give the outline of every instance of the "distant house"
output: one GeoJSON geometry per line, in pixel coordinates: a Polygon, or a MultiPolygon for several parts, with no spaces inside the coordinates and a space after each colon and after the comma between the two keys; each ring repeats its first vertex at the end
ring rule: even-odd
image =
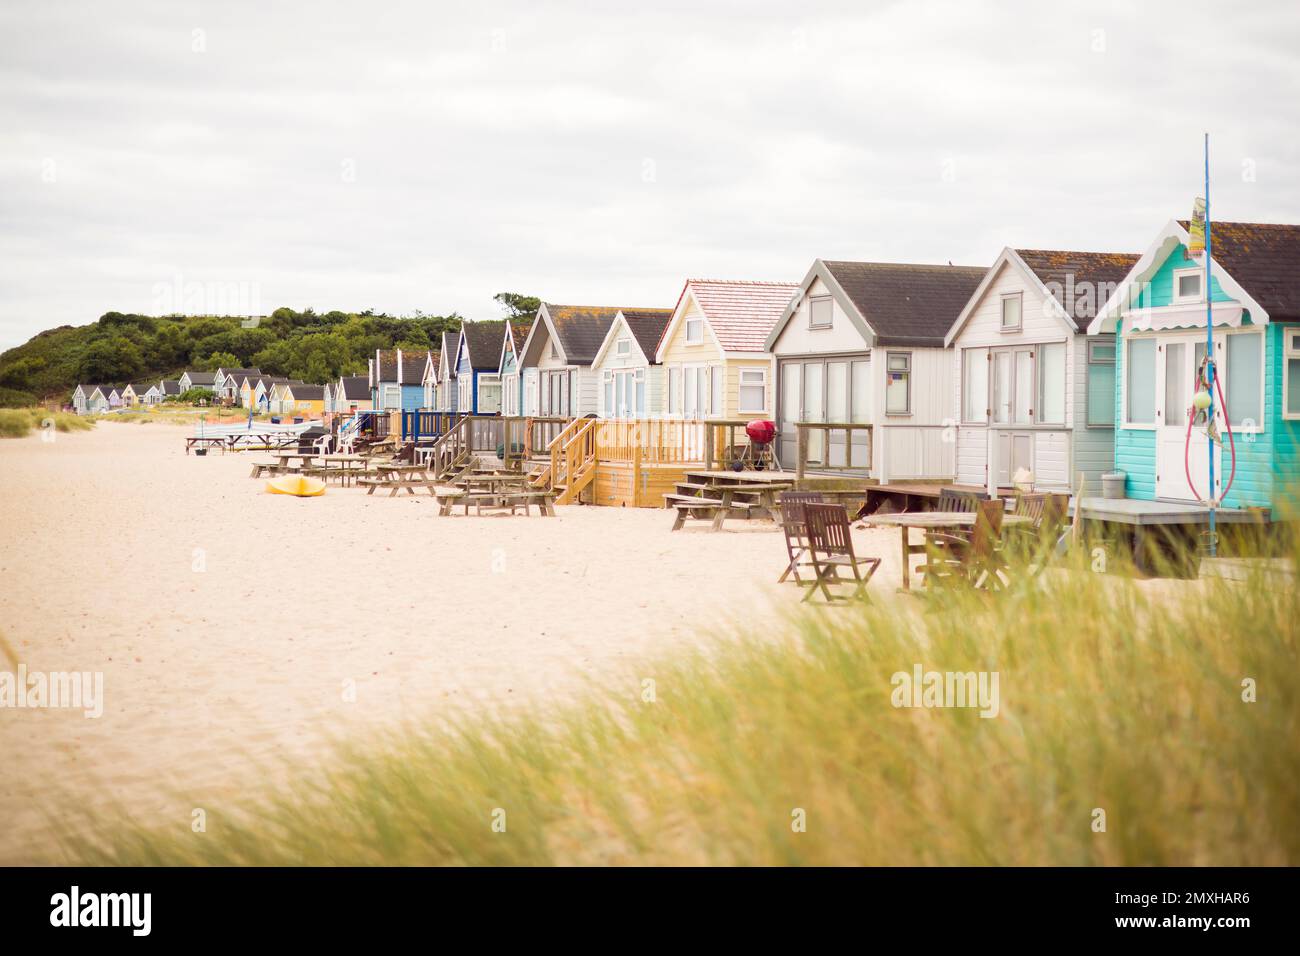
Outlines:
{"type": "Polygon", "coordinates": [[[1172,220],[1165,224],[1090,324],[1090,335],[1116,334],[1115,467],[1126,475],[1126,491],[1129,498],[1181,502],[1220,498],[1222,509],[1273,508],[1275,518],[1293,515],[1300,481],[1300,262],[1300,225],[1212,221],[1209,289],[1205,289],[1205,254],[1190,256],[1188,222],[1172,220]],[[1214,393],[1215,423],[1221,443],[1207,440],[1203,411],[1188,421],[1206,349],[1208,310],[1213,329],[1215,377],[1224,394],[1214,393]],[[1216,486],[1208,488],[1208,455],[1214,454],[1216,486]]]}
{"type": "Polygon", "coordinates": [[[657,348],[656,359],[664,366],[666,387],[661,411],[667,418],[748,420],[771,418],[773,413],[772,359],[766,339],[799,287],[793,283],[750,281],[692,280],[685,282],[672,317],[657,348]]]}
{"type": "Polygon", "coordinates": [[[458,394],[457,405],[459,411],[480,415],[499,414],[501,407],[501,387],[499,375],[501,339],[505,323],[501,320],[478,322],[466,322],[462,324],[456,360],[458,394]]]}
{"type": "Polygon", "coordinates": [[[110,407],[108,399],[100,386],[93,384],[78,384],[72,395],[72,402],[75,412],[79,415],[96,414],[108,411],[110,407]]]}
{"type": "Polygon", "coordinates": [[[522,396],[519,357],[533,323],[517,319],[505,321],[498,372],[502,390],[501,414],[505,416],[517,417],[522,415],[522,396]]]}
{"type": "Polygon", "coordinates": [[[621,309],[617,314],[591,365],[592,370],[599,383],[597,414],[603,418],[661,418],[664,396],[664,369],[657,359],[658,345],[673,315],[673,309],[621,309]]]}
{"type": "Polygon", "coordinates": [[[240,390],[245,378],[251,375],[255,376],[261,374],[260,370],[255,368],[220,368],[214,373],[213,388],[215,397],[219,402],[238,403],[240,398],[240,390]]]}
{"type": "Polygon", "coordinates": [[[420,408],[424,395],[423,381],[428,355],[427,350],[399,350],[377,350],[374,357],[369,360],[368,378],[370,383],[372,408],[388,410],[414,410],[420,408]]]}
{"type": "Polygon", "coordinates": [[[324,413],[325,386],[299,382],[286,383],[281,398],[281,414],[292,414],[302,416],[318,416],[324,413]]]}
{"type": "Polygon", "coordinates": [[[363,411],[371,409],[371,394],[368,381],[366,376],[344,376],[334,383],[333,390],[334,411],[343,414],[348,414],[358,411],[363,411]]]}
{"type": "Polygon", "coordinates": [[[1091,489],[1100,488],[1100,475],[1113,469],[1114,448],[1115,340],[1110,336],[1087,337],[1087,326],[1139,257],[1135,254],[1003,249],[944,338],[952,354],[951,407],[956,428],[956,481],[996,489],[1010,486],[1016,474],[1031,474],[1036,490],[1070,491],[1081,473],[1091,489]]]}
{"type": "Polygon", "coordinates": [[[426,361],[421,381],[423,389],[422,408],[432,410],[437,410],[437,398],[438,377],[441,366],[441,352],[430,350],[426,355],[426,361]]]}
{"type": "Polygon", "coordinates": [[[160,380],[158,387],[162,399],[173,398],[177,397],[182,391],[179,380],[165,380],[160,380]]]}
{"type": "Polygon", "coordinates": [[[149,406],[158,404],[161,400],[161,393],[158,384],[153,382],[136,383],[132,387],[138,403],[144,405],[149,406]]]}
{"type": "Polygon", "coordinates": [[[847,423],[871,427],[831,432],[811,431],[808,436],[807,465],[822,471],[861,467],[880,480],[919,478],[953,480],[955,468],[952,351],[944,347],[944,339],[986,275],[987,268],[931,264],[907,264],[816,259],[765,342],[777,365],[775,416],[778,425],[780,462],[793,468],[798,458],[796,422],[847,423]]]}
{"type": "Polygon", "coordinates": [[[524,415],[575,417],[596,413],[598,384],[590,366],[620,309],[613,306],[583,306],[543,303],[524,343],[519,360],[524,415]]]}
{"type": "Polygon", "coordinates": [[[127,383],[119,392],[124,407],[133,407],[138,404],[138,400],[133,383],[127,383]]]}
{"type": "Polygon", "coordinates": [[[263,375],[257,380],[252,389],[253,408],[261,412],[272,411],[272,389],[276,384],[288,382],[288,378],[263,375]]]}
{"type": "Polygon", "coordinates": [[[216,373],[188,370],[181,374],[179,380],[181,393],[193,388],[214,389],[216,373]]]}
{"type": "Polygon", "coordinates": [[[270,413],[274,415],[288,414],[293,411],[291,387],[296,384],[307,384],[286,379],[277,379],[270,382],[267,394],[267,402],[270,413]]]}
{"type": "Polygon", "coordinates": [[[459,353],[460,330],[443,332],[437,362],[437,372],[433,383],[435,403],[434,409],[444,412],[454,412],[458,410],[458,400],[459,394],[456,378],[456,358],[459,353]]]}
{"type": "Polygon", "coordinates": [[[121,392],[117,387],[104,385],[99,387],[102,395],[107,399],[110,408],[119,408],[123,406],[123,401],[121,392]]]}

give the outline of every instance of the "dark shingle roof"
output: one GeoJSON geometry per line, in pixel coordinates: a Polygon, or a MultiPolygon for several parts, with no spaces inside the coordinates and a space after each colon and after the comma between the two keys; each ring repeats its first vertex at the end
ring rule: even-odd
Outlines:
{"type": "Polygon", "coordinates": [[[495,371],[499,366],[500,356],[504,333],[505,320],[489,320],[491,321],[468,322],[463,323],[461,331],[467,343],[472,367],[476,370],[495,371]]]}
{"type": "Polygon", "coordinates": [[[186,373],[190,379],[192,387],[215,384],[215,372],[192,371],[191,370],[186,373]]]}
{"type": "MultiPolygon", "coordinates": [[[[1268,312],[1271,320],[1300,320],[1300,225],[1229,222],[1211,222],[1212,257],[1268,312]]],[[[1180,221],[1185,230],[1188,226],[1187,221],[1180,221]]]]}
{"type": "Polygon", "coordinates": [[[255,377],[261,375],[261,370],[256,368],[227,368],[222,370],[227,378],[234,378],[240,381],[249,376],[255,377]]]}
{"type": "Polygon", "coordinates": [[[980,283],[987,270],[980,267],[836,261],[824,261],[824,264],[866,321],[876,331],[878,344],[888,346],[942,347],[946,334],[980,283]]]}
{"type": "Polygon", "coordinates": [[[320,385],[300,383],[289,383],[289,387],[295,400],[323,400],[324,396],[324,386],[320,385]]]}
{"type": "Polygon", "coordinates": [[[1070,312],[1079,330],[1085,333],[1090,322],[1140,258],[1138,254],[1079,252],[1071,251],[1016,249],[1016,253],[1034,273],[1051,291],[1054,297],[1070,312]],[[1071,289],[1078,290],[1072,295],[1065,295],[1071,289]]]}
{"type": "Polygon", "coordinates": [[[160,390],[165,395],[172,395],[179,394],[179,380],[162,380],[160,383],[160,390]]]}
{"type": "Polygon", "coordinates": [[[642,351],[653,365],[660,340],[673,314],[674,309],[623,309],[622,314],[627,325],[642,351]]]}
{"type": "Polygon", "coordinates": [[[507,321],[507,325],[510,332],[512,344],[516,354],[519,354],[531,330],[532,324],[536,316],[526,321],[522,319],[517,319],[513,321],[507,321]]]}
{"type": "Polygon", "coordinates": [[[379,350],[376,357],[378,363],[376,381],[385,382],[397,382],[397,355],[396,350],[379,350]]]}
{"type": "Polygon", "coordinates": [[[426,363],[428,359],[428,350],[402,350],[402,370],[401,380],[403,384],[418,384],[422,382],[426,363]]]}
{"type": "Polygon", "coordinates": [[[365,400],[371,398],[368,376],[348,376],[340,379],[341,391],[344,398],[351,400],[365,400]]]}
{"type": "Polygon", "coordinates": [[[606,307],[559,305],[547,303],[546,308],[565,356],[570,363],[589,365],[594,358],[620,308],[616,307],[606,307]]]}

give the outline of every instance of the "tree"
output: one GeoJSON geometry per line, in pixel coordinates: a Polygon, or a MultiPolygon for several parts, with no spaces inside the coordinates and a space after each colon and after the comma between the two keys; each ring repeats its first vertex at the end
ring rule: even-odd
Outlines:
{"type": "Polygon", "coordinates": [[[504,309],[508,320],[532,319],[540,308],[541,298],[508,292],[495,294],[494,298],[504,309]]]}

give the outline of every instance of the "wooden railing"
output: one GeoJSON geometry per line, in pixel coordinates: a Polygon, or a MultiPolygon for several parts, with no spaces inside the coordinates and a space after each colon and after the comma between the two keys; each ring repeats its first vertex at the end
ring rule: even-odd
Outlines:
{"type": "Polygon", "coordinates": [[[795,424],[797,440],[796,478],[802,479],[811,464],[815,471],[868,475],[871,467],[873,426],[869,424],[800,422],[795,424]],[[855,446],[854,437],[864,435],[866,441],[855,446]],[[836,437],[842,439],[837,445],[836,437]]]}
{"type": "Polygon", "coordinates": [[[596,427],[596,457],[600,460],[618,462],[639,462],[645,464],[677,464],[705,468],[712,470],[728,468],[741,454],[749,441],[744,429],[748,422],[743,420],[674,420],[606,419],[599,421],[596,427]]]}
{"type": "Polygon", "coordinates": [[[535,458],[548,454],[551,443],[575,420],[568,417],[555,417],[536,416],[521,419],[525,424],[524,454],[526,458],[535,458]]]}
{"type": "Polygon", "coordinates": [[[551,460],[549,470],[550,487],[559,492],[556,499],[557,503],[568,503],[576,499],[586,485],[593,479],[596,462],[595,430],[599,420],[590,418],[580,418],[569,423],[549,445],[551,460]]]}
{"type": "Polygon", "coordinates": [[[400,414],[401,439],[419,442],[423,440],[435,440],[451,429],[459,418],[464,417],[461,413],[422,409],[418,410],[403,410],[400,414]]]}

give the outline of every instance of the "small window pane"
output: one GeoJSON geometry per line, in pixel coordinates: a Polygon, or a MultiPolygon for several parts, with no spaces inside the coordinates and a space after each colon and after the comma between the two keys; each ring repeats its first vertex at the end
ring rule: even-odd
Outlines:
{"type": "Polygon", "coordinates": [[[1287,415],[1300,415],[1300,358],[1288,358],[1286,365],[1287,387],[1287,415]]]}
{"type": "Polygon", "coordinates": [[[801,365],[790,363],[782,366],[781,377],[781,418],[784,423],[792,423],[801,421],[801,365]]]}
{"type": "Polygon", "coordinates": [[[1087,424],[1093,426],[1114,426],[1115,380],[1115,368],[1113,363],[1098,364],[1090,364],[1088,369],[1087,396],[1087,424]]]}
{"type": "Polygon", "coordinates": [[[1039,346],[1039,399],[1038,422],[1054,424],[1065,424],[1065,389],[1066,347],[1064,343],[1053,343],[1039,346]]]}
{"type": "Polygon", "coordinates": [[[910,355],[905,353],[890,353],[887,360],[886,407],[886,414],[910,414],[910,355]]]}
{"type": "Polygon", "coordinates": [[[1126,373],[1127,398],[1126,402],[1127,422],[1137,424],[1154,424],[1155,417],[1155,341],[1151,339],[1135,339],[1128,343],[1126,373]]]}
{"type": "Polygon", "coordinates": [[[720,366],[715,366],[710,370],[711,386],[711,401],[709,407],[709,413],[715,417],[723,415],[724,368],[720,366]]]}
{"type": "Polygon", "coordinates": [[[827,366],[827,421],[841,423],[848,420],[848,362],[830,362],[827,366]]]}
{"type": "Polygon", "coordinates": [[[852,365],[852,421],[858,423],[867,423],[871,422],[870,361],[854,361],[852,365]]]}
{"type": "Polygon", "coordinates": [[[963,371],[964,383],[962,420],[971,423],[983,423],[986,419],[988,396],[988,349],[963,349],[963,371]]]}
{"type": "Polygon", "coordinates": [[[825,328],[832,326],[832,298],[828,296],[810,298],[810,327],[815,328],[825,328]]]}
{"type": "Polygon", "coordinates": [[[1006,329],[1019,328],[1021,324],[1022,300],[1021,295],[1015,295],[1002,298],[1002,328],[1006,329]]]}
{"type": "Polygon", "coordinates": [[[1262,354],[1263,335],[1255,333],[1230,335],[1227,340],[1228,366],[1224,391],[1232,424],[1257,426],[1262,422],[1261,389],[1263,367],[1262,354]]]}
{"type": "Polygon", "coordinates": [[[1170,343],[1165,346],[1165,369],[1164,420],[1166,425],[1183,427],[1186,423],[1186,409],[1191,406],[1192,397],[1189,390],[1186,356],[1187,343],[1170,343]]]}

